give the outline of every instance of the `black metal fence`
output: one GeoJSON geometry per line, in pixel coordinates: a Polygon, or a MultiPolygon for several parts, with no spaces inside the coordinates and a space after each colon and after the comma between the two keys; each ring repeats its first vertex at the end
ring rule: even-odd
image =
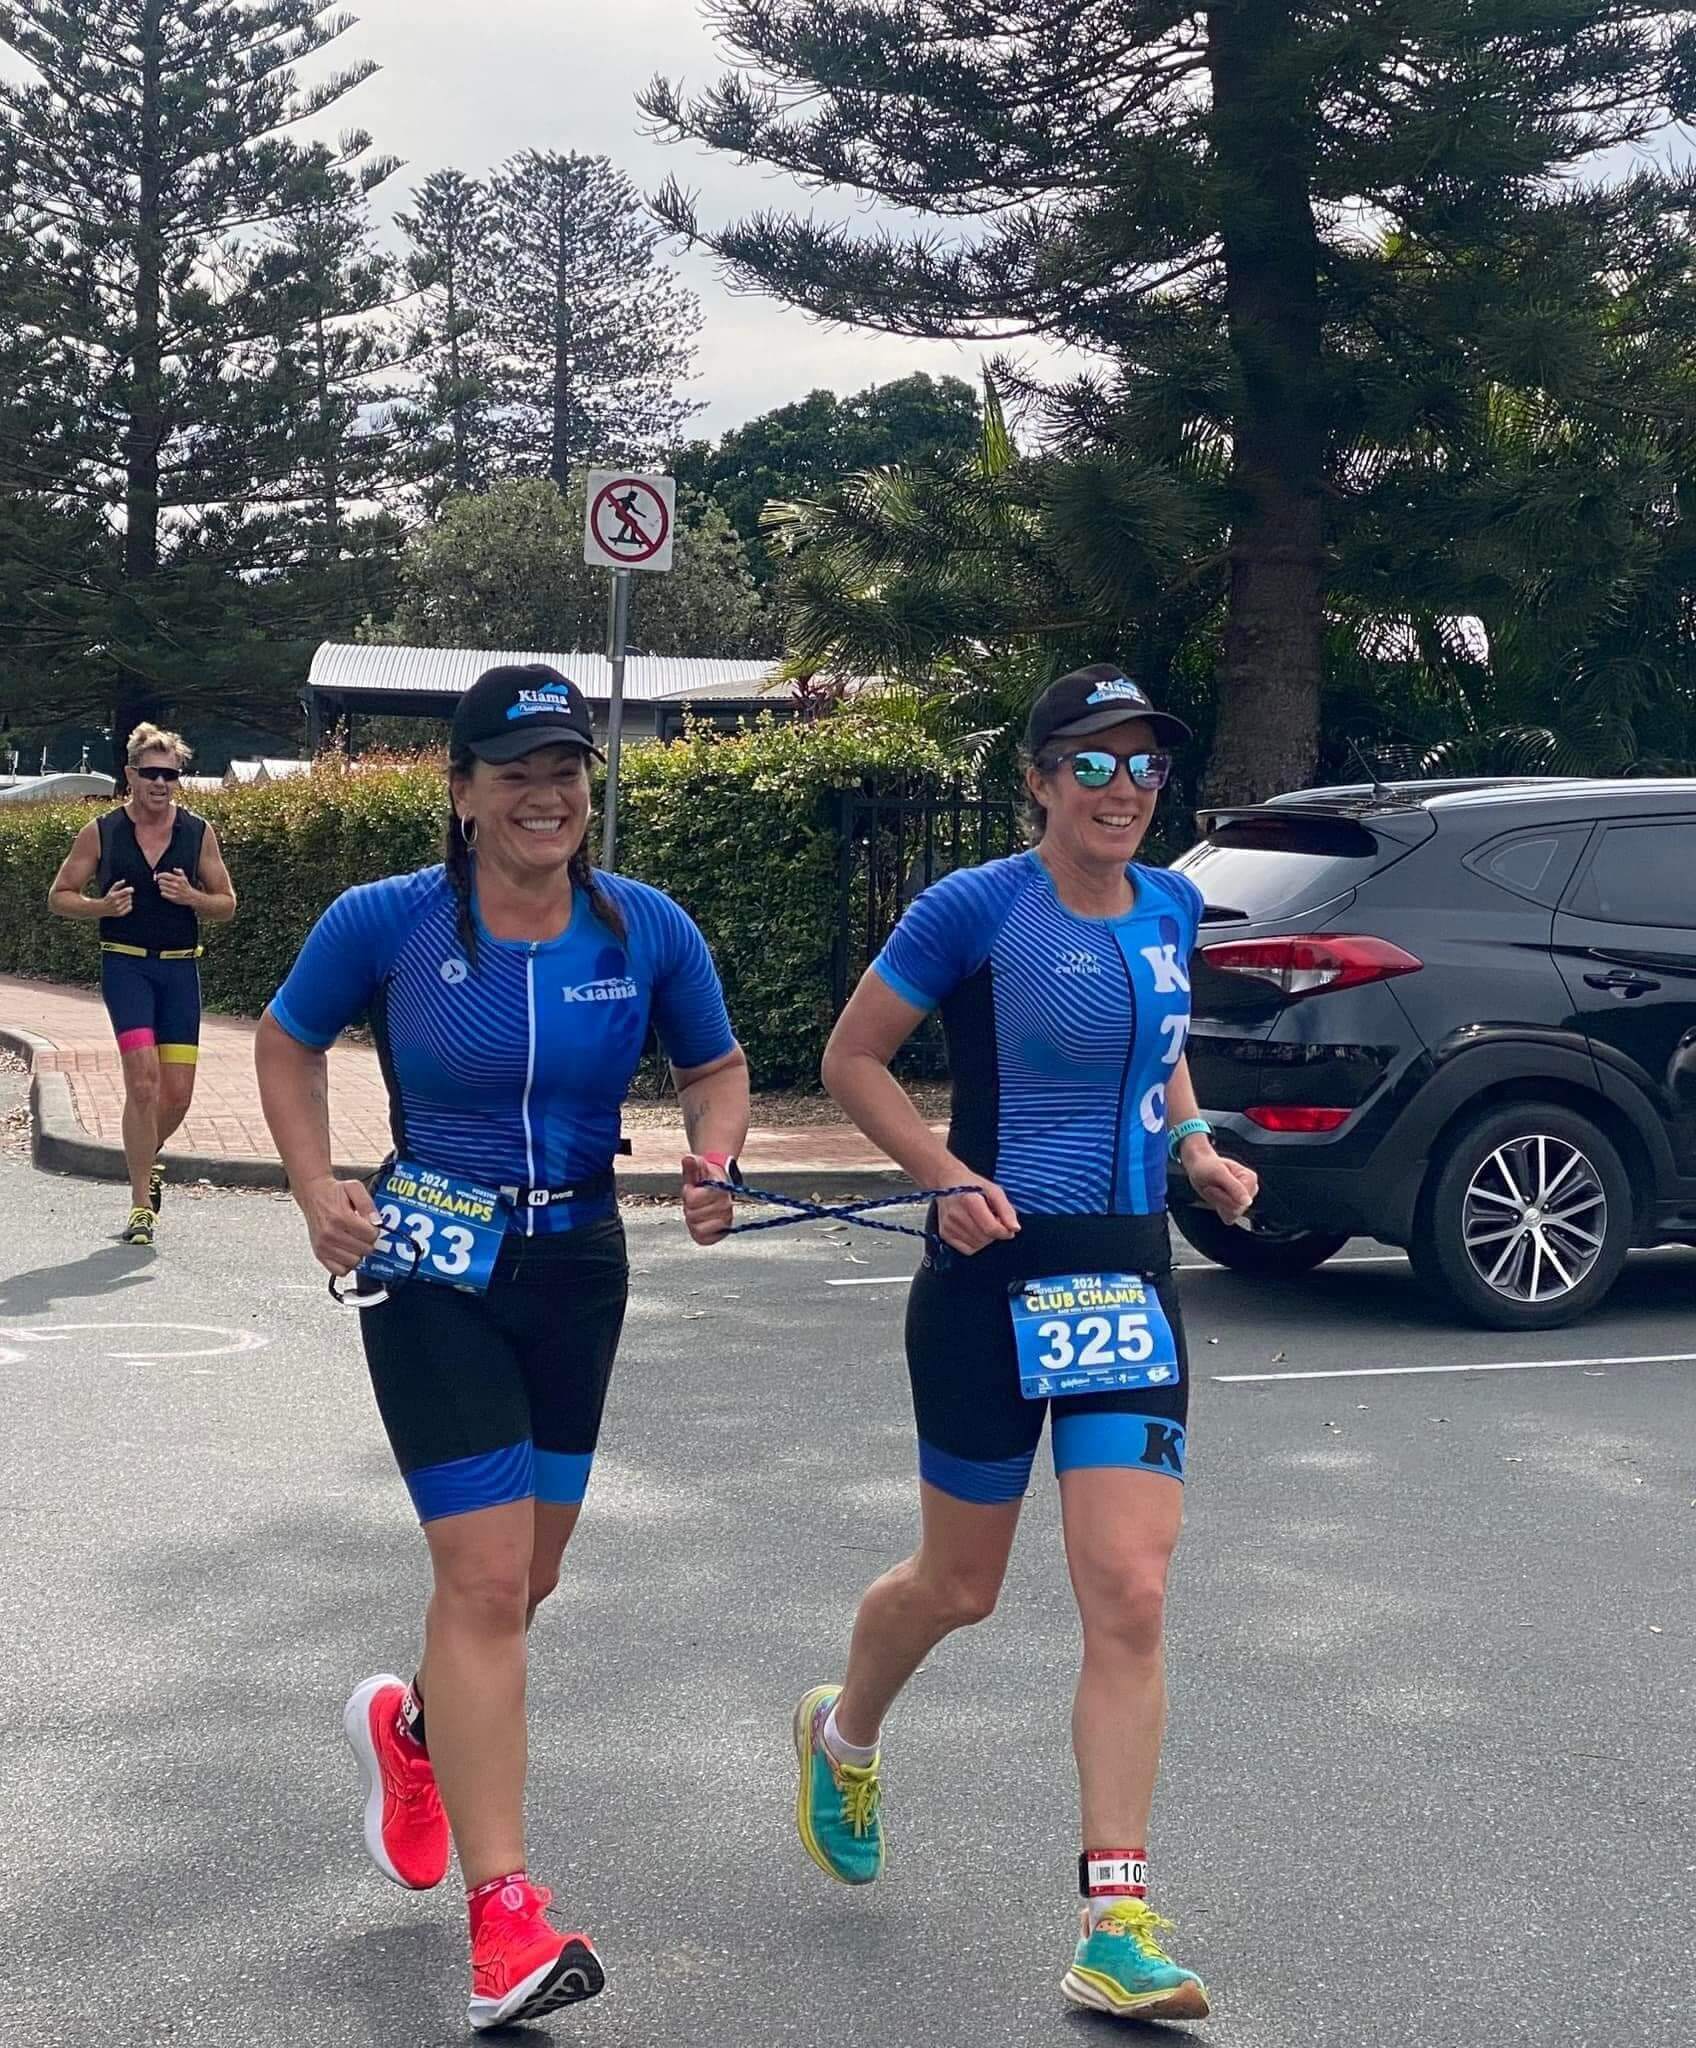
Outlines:
{"type": "Polygon", "coordinates": [[[924,888],[943,874],[1014,853],[1022,843],[1015,804],[1006,799],[988,799],[956,792],[918,796],[844,794],[839,800],[838,826],[840,838],[836,932],[833,957],[833,995],[838,1010],[908,903],[924,888]]]}

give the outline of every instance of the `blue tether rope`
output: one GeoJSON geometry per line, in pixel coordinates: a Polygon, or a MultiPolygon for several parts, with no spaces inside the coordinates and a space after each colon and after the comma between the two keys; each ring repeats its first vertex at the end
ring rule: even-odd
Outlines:
{"type": "Polygon", "coordinates": [[[867,1212],[902,1207],[981,1190],[978,1183],[840,1203],[822,1203],[725,1180],[715,1180],[699,1184],[741,1199],[785,1209],[792,1213],[733,1224],[730,1235],[765,1230],[811,1220],[844,1223],[888,1233],[913,1236],[925,1242],[935,1254],[948,1255],[949,1249],[939,1235],[929,1229],[880,1220],[867,1212]]]}

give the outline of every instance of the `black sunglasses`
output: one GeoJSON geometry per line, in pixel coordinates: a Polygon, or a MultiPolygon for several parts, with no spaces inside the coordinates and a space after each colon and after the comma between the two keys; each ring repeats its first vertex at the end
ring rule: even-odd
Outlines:
{"type": "Polygon", "coordinates": [[[174,784],[180,780],[181,770],[175,767],[151,764],[137,767],[132,772],[146,780],[174,784]]]}
{"type": "Polygon", "coordinates": [[[1122,764],[1134,786],[1143,790],[1159,790],[1168,782],[1173,757],[1167,752],[1142,752],[1123,757],[1105,749],[1073,750],[1050,758],[1050,771],[1069,762],[1075,781],[1086,790],[1098,791],[1109,787],[1122,764]]]}

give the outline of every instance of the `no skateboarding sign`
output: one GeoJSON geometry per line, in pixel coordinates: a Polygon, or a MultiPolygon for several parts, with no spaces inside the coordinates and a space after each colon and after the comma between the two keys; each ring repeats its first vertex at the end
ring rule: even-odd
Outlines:
{"type": "Polygon", "coordinates": [[[675,479],[669,475],[592,468],[587,477],[584,553],[586,564],[610,569],[608,652],[612,680],[607,719],[607,769],[603,798],[603,867],[616,868],[618,799],[625,668],[633,571],[663,572],[672,569],[675,525],[675,479]]]}
{"type": "Polygon", "coordinates": [[[674,536],[675,482],[671,476],[612,470],[591,470],[588,474],[584,553],[586,563],[616,570],[670,571],[674,536]]]}

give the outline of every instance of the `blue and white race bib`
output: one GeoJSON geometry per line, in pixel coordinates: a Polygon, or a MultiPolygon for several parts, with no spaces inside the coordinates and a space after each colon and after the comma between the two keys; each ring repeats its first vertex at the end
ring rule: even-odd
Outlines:
{"type": "Polygon", "coordinates": [[[1151,1282],[1139,1275],[1119,1273],[1084,1273],[1034,1278],[1013,1289],[1010,1299],[1022,1394],[1027,1399],[1045,1399],[1120,1389],[1170,1386],[1181,1380],[1176,1338],[1151,1282]]]}
{"type": "Polygon", "coordinates": [[[478,1294],[486,1292],[505,1233],[508,1205],[499,1192],[406,1162],[395,1162],[373,1190],[380,1230],[377,1246],[359,1265],[360,1274],[383,1281],[423,1279],[478,1294]]]}

